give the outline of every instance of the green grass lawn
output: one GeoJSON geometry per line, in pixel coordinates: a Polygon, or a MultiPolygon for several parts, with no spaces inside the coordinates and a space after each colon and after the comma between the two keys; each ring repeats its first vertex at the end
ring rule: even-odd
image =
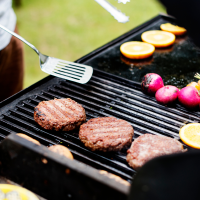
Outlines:
{"type": "MultiPolygon", "coordinates": [[[[165,12],[164,7],[156,0],[132,0],[128,4],[117,3],[117,0],[109,0],[112,4],[128,16],[130,21],[124,24],[118,22],[105,10],[97,3],[93,0],[58,0],[60,1],[52,0],[22,0],[22,5],[18,8],[14,8],[17,16],[17,23],[20,35],[36,46],[41,53],[51,56],[66,60],[73,61],[81,57],[130,30],[157,15],[161,12],[165,12]]],[[[41,71],[39,65],[39,59],[36,53],[31,48],[24,44],[25,54],[25,72],[24,89],[48,75],[41,71]]]]}

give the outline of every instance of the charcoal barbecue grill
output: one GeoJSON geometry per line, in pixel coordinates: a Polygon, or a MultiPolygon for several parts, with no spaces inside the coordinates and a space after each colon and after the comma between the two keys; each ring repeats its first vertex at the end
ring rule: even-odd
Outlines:
{"type": "MultiPolygon", "coordinates": [[[[142,134],[149,133],[157,135],[163,135],[180,140],[178,135],[180,127],[188,123],[199,122],[200,111],[189,111],[177,103],[172,107],[168,107],[158,104],[154,97],[149,96],[142,93],[140,84],[141,78],[146,73],[154,71],[164,77],[165,83],[181,86],[185,83],[185,76],[178,82],[179,76],[175,76],[176,80],[171,77],[169,72],[177,71],[181,74],[186,72],[188,68],[181,69],[178,62],[185,65],[186,60],[192,67],[190,67],[190,73],[185,75],[187,80],[193,80],[192,73],[198,70],[197,66],[200,61],[199,51],[188,37],[178,38],[177,42],[174,46],[167,49],[157,50],[152,58],[139,62],[133,62],[121,57],[119,50],[119,46],[126,41],[135,40],[140,40],[141,33],[147,30],[159,29],[160,24],[168,22],[175,23],[175,19],[164,15],[160,15],[134,29],[87,55],[76,61],[82,63],[90,65],[94,67],[94,73],[90,81],[86,84],[82,85],[55,77],[49,76],[0,103],[0,139],[2,142],[0,146],[1,154],[0,166],[1,174],[6,177],[49,199],[55,199],[55,195],[62,195],[66,192],[66,198],[75,199],[79,196],[83,199],[101,199],[102,189],[108,192],[108,198],[115,197],[119,199],[123,199],[128,196],[129,187],[121,185],[113,180],[104,179],[92,169],[104,170],[117,175],[131,183],[135,172],[126,162],[126,149],[119,152],[109,153],[93,152],[87,149],[81,142],[78,137],[78,131],[64,132],[49,131],[42,128],[34,121],[33,116],[34,108],[39,102],[49,100],[56,98],[70,98],[78,102],[85,108],[86,112],[87,120],[97,117],[113,116],[127,121],[134,127],[134,135],[133,140],[142,134]],[[55,144],[61,144],[69,148],[74,156],[75,161],[60,161],[54,153],[50,154],[49,151],[42,147],[35,148],[34,145],[15,135],[15,133],[24,133],[37,140],[46,147],[55,144]],[[55,169],[63,170],[67,166],[73,171],[72,175],[70,189],[66,191],[60,189],[66,182],[62,181],[62,173],[55,169]],[[77,183],[78,179],[85,180],[90,186],[94,185],[99,189],[92,191],[76,193],[72,188],[78,188],[77,183]],[[49,160],[52,165],[44,169],[37,163],[43,158],[49,160]],[[25,168],[35,165],[38,171],[36,172],[32,166],[30,171],[25,168]],[[42,174],[43,170],[48,172],[53,174],[42,174]],[[21,157],[14,151],[21,152],[21,157]],[[40,180],[38,176],[45,178],[40,180]],[[11,132],[12,134],[4,140],[11,132]],[[74,175],[75,182],[72,181],[74,175]],[[47,184],[48,180],[51,184],[47,184]],[[156,68],[160,64],[162,65],[156,68]]],[[[85,181],[79,181],[83,184],[85,181]]]]}

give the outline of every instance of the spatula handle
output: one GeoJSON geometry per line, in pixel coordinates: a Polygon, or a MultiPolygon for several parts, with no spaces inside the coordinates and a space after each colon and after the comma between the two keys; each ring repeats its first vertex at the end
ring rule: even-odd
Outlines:
{"type": "Polygon", "coordinates": [[[0,28],[14,36],[19,39],[30,47],[39,55],[39,52],[36,47],[24,39],[24,38],[13,32],[8,29],[0,24],[0,28]]]}

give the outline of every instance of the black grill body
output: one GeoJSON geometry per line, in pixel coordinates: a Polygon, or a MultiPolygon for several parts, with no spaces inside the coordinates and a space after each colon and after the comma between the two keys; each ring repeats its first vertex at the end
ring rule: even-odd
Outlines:
{"type": "Polygon", "coordinates": [[[65,199],[81,199],[86,200],[91,199],[95,199],[99,200],[104,199],[108,200],[111,199],[117,199],[121,200],[126,199],[129,191],[129,187],[105,176],[103,176],[95,169],[83,163],[74,160],[70,160],[66,158],[48,150],[45,146],[40,145],[36,145],[20,137],[13,133],[8,136],[0,145],[1,157],[1,174],[5,175],[13,181],[22,185],[40,195],[50,200],[65,199]]]}
{"type": "MultiPolygon", "coordinates": [[[[133,140],[143,134],[148,133],[168,136],[179,140],[179,130],[184,124],[195,122],[199,122],[199,111],[191,111],[186,109],[177,103],[170,107],[160,105],[156,102],[155,98],[142,93],[140,83],[132,80],[134,76],[130,74],[130,69],[133,63],[125,63],[119,58],[115,60],[116,54],[120,58],[119,45],[134,38],[138,40],[142,32],[152,29],[157,29],[161,23],[174,21],[174,19],[160,14],[159,16],[123,35],[118,38],[78,60],[78,62],[92,65],[95,69],[92,78],[87,84],[81,85],[54,77],[50,76],[42,80],[0,103],[0,139],[2,140],[11,133],[24,133],[37,140],[45,146],[56,144],[61,144],[69,148],[74,156],[75,160],[84,163],[93,168],[100,170],[105,170],[117,175],[131,183],[135,171],[129,167],[126,161],[126,149],[119,152],[101,153],[103,152],[93,152],[84,147],[78,137],[78,131],[64,132],[47,131],[42,128],[34,121],[33,116],[34,108],[41,101],[50,100],[56,98],[70,98],[78,102],[85,108],[86,112],[87,120],[97,117],[113,116],[127,121],[134,127],[134,135],[133,140]],[[102,70],[99,70],[100,66],[102,70]]],[[[38,192],[37,186],[29,184],[25,174],[19,173],[21,179],[16,179],[20,184],[24,183],[24,186],[34,191],[38,192]]],[[[149,60],[138,64],[146,69],[137,75],[136,79],[148,72],[148,63],[152,59],[157,60],[154,57],[149,60]]],[[[2,174],[12,179],[14,176],[5,171],[6,159],[2,160],[2,174]]],[[[8,142],[17,140],[22,147],[27,149],[25,143],[12,135],[8,142]]],[[[128,195],[128,190],[125,186],[123,192],[117,186],[113,189],[122,195],[128,195]]],[[[37,152],[33,152],[38,156],[42,151],[40,147],[37,152]]],[[[166,52],[161,52],[164,54],[162,58],[168,59],[166,52]]],[[[109,188],[105,180],[100,182],[109,188]]],[[[71,169],[79,172],[79,164],[76,168],[71,169]]],[[[69,161],[64,166],[70,168],[69,161]]],[[[47,158],[58,162],[53,158],[47,158]]],[[[156,57],[161,53],[156,53],[156,57]]],[[[20,168],[15,171],[19,172],[20,168]]],[[[197,51],[196,46],[194,51],[197,51]]],[[[41,159],[41,156],[37,159],[41,159]]]]}

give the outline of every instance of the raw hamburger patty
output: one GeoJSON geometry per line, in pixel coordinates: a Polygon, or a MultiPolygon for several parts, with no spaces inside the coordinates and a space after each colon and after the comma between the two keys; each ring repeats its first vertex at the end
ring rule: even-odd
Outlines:
{"type": "Polygon", "coordinates": [[[93,151],[97,150],[106,152],[107,151],[116,151],[120,150],[124,147],[126,147],[130,145],[131,144],[134,131],[131,125],[127,122],[123,120],[114,118],[115,117],[105,117],[101,118],[95,118],[91,119],[80,127],[79,136],[80,139],[85,145],[87,147],[93,151]]]}
{"type": "Polygon", "coordinates": [[[180,142],[175,139],[170,138],[165,136],[160,136],[149,134],[145,134],[141,136],[140,136],[136,139],[134,141],[131,146],[131,147],[127,152],[127,161],[131,167],[132,167],[137,170],[138,169],[145,163],[151,159],[155,157],[156,157],[169,154],[181,152],[184,152],[183,146],[180,142]]]}
{"type": "Polygon", "coordinates": [[[48,101],[43,101],[38,104],[39,105],[35,107],[34,112],[34,119],[39,125],[45,129],[49,130],[64,131],[69,131],[74,129],[80,126],[86,120],[86,116],[84,108],[79,104],[73,100],[69,98],[65,99],[56,99],[48,101]]]}

